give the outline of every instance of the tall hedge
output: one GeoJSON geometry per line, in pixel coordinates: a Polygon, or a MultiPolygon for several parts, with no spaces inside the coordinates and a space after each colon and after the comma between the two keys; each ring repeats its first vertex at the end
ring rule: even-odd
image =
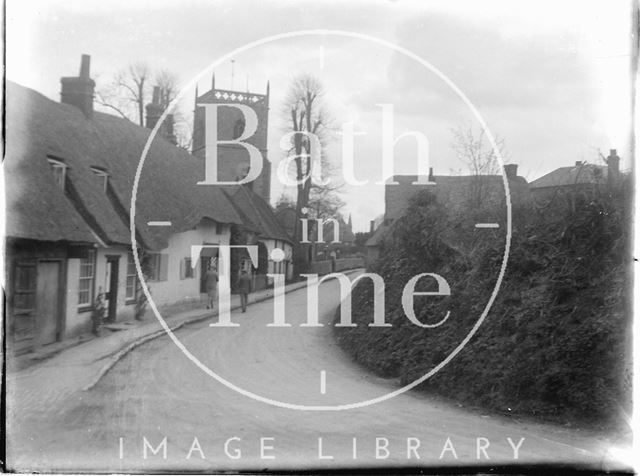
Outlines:
{"type": "MultiPolygon", "coordinates": [[[[418,388],[422,390],[466,404],[512,414],[530,415],[563,422],[609,424],[617,422],[622,412],[630,413],[631,323],[630,305],[631,266],[630,244],[631,214],[629,186],[577,200],[569,206],[559,202],[540,209],[532,205],[512,210],[513,224],[511,248],[504,279],[492,308],[472,339],[451,362],[418,388]]],[[[354,359],[380,375],[398,378],[401,385],[419,378],[444,359],[460,343],[480,317],[495,286],[505,250],[505,212],[470,208],[453,215],[429,193],[417,194],[404,216],[396,222],[384,241],[380,260],[370,269],[383,277],[386,285],[386,319],[393,327],[372,327],[373,285],[363,279],[352,292],[355,327],[335,327],[337,341],[354,359]],[[401,306],[401,292],[409,279],[419,273],[439,273],[451,286],[451,296],[416,296],[413,304],[420,322],[437,323],[450,311],[450,318],[437,328],[421,328],[408,321],[401,306]],[[475,229],[475,222],[499,221],[499,230],[475,229]]],[[[422,278],[416,290],[437,290],[434,279],[422,278]]]]}

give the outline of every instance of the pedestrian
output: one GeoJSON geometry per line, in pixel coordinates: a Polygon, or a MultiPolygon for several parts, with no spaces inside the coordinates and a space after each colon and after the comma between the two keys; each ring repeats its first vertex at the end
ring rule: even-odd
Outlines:
{"type": "Polygon", "coordinates": [[[252,285],[251,279],[246,270],[243,269],[237,283],[237,287],[240,297],[242,312],[245,313],[248,301],[248,296],[251,291],[252,285]]]}
{"type": "Polygon", "coordinates": [[[98,287],[98,293],[93,303],[92,316],[92,332],[95,336],[100,337],[100,331],[103,321],[106,316],[107,307],[106,305],[105,296],[102,291],[102,287],[98,287]]]}
{"type": "Polygon", "coordinates": [[[334,272],[336,271],[336,261],[337,255],[335,250],[333,250],[330,252],[331,264],[331,271],[334,272]]]}
{"type": "Polygon", "coordinates": [[[213,309],[215,305],[215,301],[217,296],[218,274],[214,268],[214,266],[210,264],[207,272],[205,276],[205,283],[207,295],[207,309],[213,309]]]}

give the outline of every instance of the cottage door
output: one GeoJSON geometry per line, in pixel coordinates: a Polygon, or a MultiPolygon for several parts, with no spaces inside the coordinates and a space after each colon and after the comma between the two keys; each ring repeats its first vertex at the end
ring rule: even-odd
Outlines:
{"type": "Polygon", "coordinates": [[[58,340],[60,328],[60,281],[61,261],[39,261],[38,268],[36,295],[37,310],[36,317],[36,345],[43,345],[52,343],[58,340]]]}
{"type": "Polygon", "coordinates": [[[206,274],[212,259],[208,256],[200,256],[200,294],[206,294],[206,274]]]}
{"type": "Polygon", "coordinates": [[[108,308],[107,322],[115,322],[117,309],[118,287],[119,261],[119,256],[107,256],[107,275],[106,292],[105,296],[107,300],[107,310],[108,308]]]}

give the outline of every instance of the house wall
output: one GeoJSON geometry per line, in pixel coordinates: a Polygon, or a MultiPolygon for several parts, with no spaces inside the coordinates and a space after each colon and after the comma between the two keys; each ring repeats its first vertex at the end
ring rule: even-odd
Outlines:
{"type": "Polygon", "coordinates": [[[167,280],[163,281],[151,281],[147,283],[155,303],[159,306],[184,302],[193,302],[201,299],[200,290],[200,280],[202,271],[198,262],[195,268],[193,278],[181,279],[181,262],[191,254],[191,246],[207,244],[230,245],[230,226],[224,226],[221,234],[216,233],[216,225],[200,225],[195,229],[175,234],[170,237],[168,247],[162,250],[161,253],[168,255],[167,280]]]}
{"type": "Polygon", "coordinates": [[[260,239],[259,241],[265,245],[268,255],[268,273],[272,274],[276,272],[276,263],[271,258],[271,253],[276,247],[276,240],[277,242],[277,247],[284,250],[285,255],[284,261],[288,263],[285,271],[280,274],[285,274],[287,280],[291,279],[293,271],[292,261],[293,249],[291,244],[282,240],[266,239],[260,239]]]}
{"type": "MultiPolygon", "coordinates": [[[[134,301],[126,302],[126,278],[128,254],[129,247],[124,246],[112,246],[96,248],[96,256],[93,293],[94,300],[100,289],[104,292],[108,289],[107,256],[117,256],[119,265],[118,272],[118,286],[116,315],[118,321],[131,318],[134,314],[134,301]]],[[[81,259],[68,259],[67,276],[66,321],[65,338],[76,336],[91,329],[91,311],[89,306],[80,307],[78,303],[79,299],[79,280],[81,259]]]]}
{"type": "Polygon", "coordinates": [[[69,249],[65,244],[7,238],[5,253],[6,312],[5,317],[7,321],[5,329],[7,333],[7,350],[11,353],[17,353],[29,351],[42,344],[38,339],[39,329],[42,323],[38,317],[41,310],[38,301],[37,285],[39,278],[39,266],[41,262],[55,261],[60,263],[60,272],[58,286],[59,306],[57,318],[56,341],[63,337],[66,325],[64,318],[65,301],[64,286],[66,279],[66,264],[69,254],[69,249]],[[33,296],[31,300],[32,304],[28,310],[19,307],[16,301],[16,269],[17,265],[26,266],[32,266],[34,271],[32,286],[33,296]]]}

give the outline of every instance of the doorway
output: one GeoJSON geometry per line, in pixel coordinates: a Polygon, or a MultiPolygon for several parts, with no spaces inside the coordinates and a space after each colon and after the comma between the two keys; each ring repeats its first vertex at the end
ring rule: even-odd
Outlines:
{"type": "Polygon", "coordinates": [[[107,269],[105,297],[107,301],[107,307],[108,311],[106,321],[112,323],[116,321],[118,290],[119,262],[120,256],[111,256],[107,255],[107,269]]]}
{"type": "Polygon", "coordinates": [[[35,326],[36,330],[35,340],[37,345],[43,345],[52,343],[59,340],[61,326],[60,322],[61,312],[61,296],[60,287],[62,266],[60,261],[40,261],[38,264],[36,294],[37,309],[35,326]]]}

